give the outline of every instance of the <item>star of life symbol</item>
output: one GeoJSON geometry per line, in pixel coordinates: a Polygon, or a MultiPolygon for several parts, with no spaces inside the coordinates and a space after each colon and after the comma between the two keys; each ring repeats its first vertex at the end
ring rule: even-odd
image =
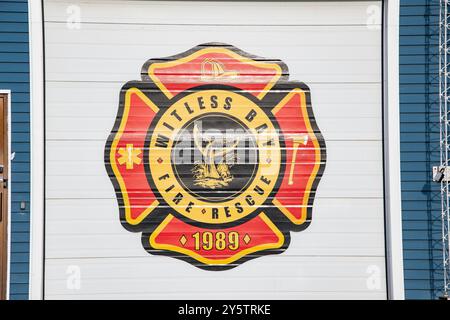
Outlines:
{"type": "Polygon", "coordinates": [[[129,231],[142,233],[143,248],[151,254],[168,256],[186,261],[197,267],[209,270],[226,270],[259,256],[282,253],[290,244],[290,232],[303,231],[311,222],[315,192],[325,167],[325,144],[315,119],[310,101],[310,89],[303,83],[289,80],[288,68],[281,60],[256,57],[229,45],[218,43],[207,43],[172,57],[148,60],[142,68],[141,80],[129,82],[122,87],[117,118],[105,148],[105,164],[116,193],[121,223],[129,231]]]}
{"type": "Polygon", "coordinates": [[[120,154],[120,158],[118,158],[118,163],[121,165],[125,164],[127,170],[131,170],[133,169],[135,164],[139,165],[140,164],[141,164],[142,159],[140,158],[141,150],[140,148],[135,148],[134,149],[133,144],[127,144],[125,148],[121,147],[120,149],[119,147],[118,153],[120,154]]]}

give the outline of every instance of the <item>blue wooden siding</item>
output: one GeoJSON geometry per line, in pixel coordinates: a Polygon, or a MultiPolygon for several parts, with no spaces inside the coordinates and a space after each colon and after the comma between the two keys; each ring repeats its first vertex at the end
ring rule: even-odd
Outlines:
{"type": "Polygon", "coordinates": [[[11,201],[11,242],[10,279],[10,299],[28,299],[29,249],[29,209],[30,187],[30,122],[29,65],[28,5],[26,0],[0,0],[0,89],[11,89],[11,145],[11,152],[15,152],[15,157],[12,162],[11,189],[12,194],[11,201]],[[20,210],[21,200],[26,202],[26,210],[20,210]]]}
{"type": "Polygon", "coordinates": [[[438,80],[438,29],[439,0],[401,0],[400,17],[400,80],[401,158],[402,193],[405,294],[407,299],[436,299],[441,295],[442,283],[440,205],[439,185],[432,182],[431,167],[439,163],[438,80]]]}

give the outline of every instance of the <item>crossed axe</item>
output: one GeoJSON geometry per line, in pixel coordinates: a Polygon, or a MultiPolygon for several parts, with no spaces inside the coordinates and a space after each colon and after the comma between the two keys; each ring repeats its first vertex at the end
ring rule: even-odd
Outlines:
{"type": "Polygon", "coordinates": [[[293,140],[293,153],[291,163],[288,185],[292,185],[293,183],[293,177],[296,159],[298,149],[301,143],[305,146],[307,145],[309,139],[308,135],[297,135],[290,138],[293,140]]]}

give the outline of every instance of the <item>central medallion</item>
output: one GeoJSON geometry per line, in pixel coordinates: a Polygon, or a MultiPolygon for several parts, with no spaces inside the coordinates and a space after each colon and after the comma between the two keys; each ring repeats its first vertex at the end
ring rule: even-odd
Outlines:
{"type": "Polygon", "coordinates": [[[203,88],[179,98],[173,105],[168,108],[156,122],[155,127],[150,129],[149,165],[157,164],[151,172],[152,181],[167,204],[188,221],[194,221],[212,224],[235,222],[251,214],[263,204],[271,193],[278,179],[281,162],[280,142],[278,133],[266,112],[247,94],[221,89],[207,89],[203,88]]]}

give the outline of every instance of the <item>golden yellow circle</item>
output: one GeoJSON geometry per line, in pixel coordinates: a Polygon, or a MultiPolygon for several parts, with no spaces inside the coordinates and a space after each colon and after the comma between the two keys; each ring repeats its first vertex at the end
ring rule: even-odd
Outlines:
{"type": "Polygon", "coordinates": [[[149,157],[150,172],[156,188],[166,203],[180,214],[194,221],[211,224],[223,224],[237,221],[249,215],[263,205],[275,186],[278,177],[281,164],[281,154],[278,134],[270,119],[264,111],[251,100],[239,94],[224,90],[206,90],[191,93],[177,101],[165,111],[154,128],[150,142],[149,157]],[[171,162],[172,147],[177,134],[186,123],[195,118],[212,112],[234,117],[240,120],[254,136],[258,150],[258,164],[255,176],[247,188],[233,198],[222,202],[209,202],[195,197],[179,183],[173,170],[171,162]]]}

